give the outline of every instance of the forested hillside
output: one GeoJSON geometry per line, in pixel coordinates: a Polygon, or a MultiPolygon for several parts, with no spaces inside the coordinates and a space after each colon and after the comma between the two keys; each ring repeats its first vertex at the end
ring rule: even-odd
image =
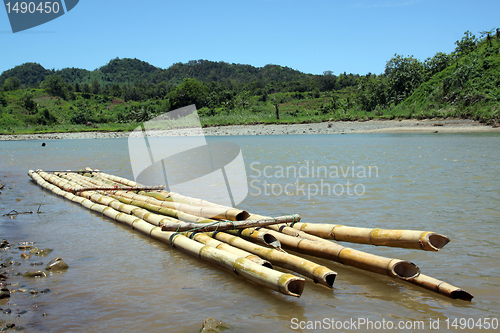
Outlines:
{"type": "Polygon", "coordinates": [[[387,61],[384,73],[361,75],[344,73],[337,75],[327,70],[321,75],[311,75],[277,65],[267,65],[260,68],[248,65],[200,60],[174,64],[166,70],[137,59],[113,59],[107,64],[93,71],[78,68],[46,69],[35,63],[25,63],[0,74],[0,133],[49,131],[102,130],[126,130],[161,113],[195,103],[206,126],[215,125],[262,123],[293,123],[344,120],[364,120],[376,118],[417,118],[452,117],[473,118],[489,124],[500,123],[500,31],[483,31],[479,37],[468,31],[456,43],[456,49],[450,54],[439,52],[423,61],[410,56],[395,55],[387,61]]]}

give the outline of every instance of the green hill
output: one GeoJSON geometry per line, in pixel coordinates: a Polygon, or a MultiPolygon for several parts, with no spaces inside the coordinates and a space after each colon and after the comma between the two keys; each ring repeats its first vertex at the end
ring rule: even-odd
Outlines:
{"type": "Polygon", "coordinates": [[[500,30],[484,32],[480,38],[467,31],[461,40],[456,41],[457,48],[450,54],[438,52],[432,57],[422,61],[410,56],[395,55],[387,61],[384,73],[377,75],[369,73],[363,76],[343,73],[337,76],[328,71],[321,75],[305,74],[287,67],[268,65],[259,68],[249,65],[199,60],[173,64],[166,70],[137,59],[113,59],[107,64],[93,71],[76,68],[66,68],[59,70],[46,70],[40,64],[27,63],[3,72],[0,76],[0,133],[53,131],[104,130],[126,130],[141,122],[173,109],[192,104],[196,104],[203,124],[207,126],[216,125],[274,123],[300,123],[343,120],[352,121],[379,118],[392,119],[460,117],[474,119],[491,125],[500,123],[500,30]]]}
{"type": "Polygon", "coordinates": [[[18,80],[17,84],[19,85],[32,86],[41,83],[45,78],[45,77],[52,72],[47,70],[44,67],[37,63],[26,63],[21,65],[5,71],[0,75],[0,85],[4,85],[6,80],[14,78],[18,80]]]}
{"type": "Polygon", "coordinates": [[[249,65],[233,64],[203,60],[192,60],[186,63],[177,63],[166,69],[156,67],[144,61],[127,58],[121,59],[115,58],[105,65],[93,71],[76,68],[65,68],[53,71],[47,70],[39,64],[27,63],[6,71],[0,75],[0,85],[4,84],[6,79],[17,77],[21,86],[32,87],[42,82],[48,74],[60,75],[67,84],[90,84],[95,81],[102,85],[117,85],[158,84],[162,82],[179,84],[186,78],[194,78],[202,82],[217,82],[229,80],[237,84],[244,84],[256,81],[262,81],[266,83],[273,81],[278,82],[289,82],[312,79],[315,75],[305,74],[287,67],[276,65],[270,65],[260,68],[249,65]]]}
{"type": "Polygon", "coordinates": [[[472,44],[469,48],[461,50],[457,48],[454,58],[446,68],[436,74],[428,81],[420,85],[411,96],[404,101],[403,106],[413,110],[421,110],[421,114],[470,118],[490,123],[500,120],[500,34],[498,33],[494,36],[487,37],[480,41],[472,44]]]}

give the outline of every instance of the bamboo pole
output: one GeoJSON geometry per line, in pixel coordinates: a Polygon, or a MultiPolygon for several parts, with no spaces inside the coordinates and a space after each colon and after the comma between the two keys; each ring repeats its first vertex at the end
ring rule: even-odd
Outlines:
{"type": "MultiPolygon", "coordinates": [[[[153,196],[160,200],[181,202],[193,205],[206,206],[219,207],[223,207],[227,209],[232,208],[213,203],[201,199],[185,196],[174,192],[164,191],[165,190],[155,193],[157,194],[149,193],[144,195],[153,196]]],[[[133,181],[125,178],[112,175],[104,173],[99,170],[93,170],[90,168],[85,169],[96,174],[96,176],[115,182],[116,184],[120,184],[130,186],[142,186],[142,184],[133,181]]]]}
{"type": "Polygon", "coordinates": [[[279,223],[283,223],[282,221],[296,220],[299,219],[300,221],[300,216],[296,215],[288,215],[267,219],[254,220],[234,221],[217,221],[210,223],[169,223],[162,226],[162,231],[176,231],[178,232],[195,230],[199,232],[219,231],[223,231],[231,229],[242,229],[252,227],[262,227],[270,225],[279,223]]]}
{"type": "Polygon", "coordinates": [[[453,299],[458,299],[467,301],[471,301],[474,296],[468,292],[460,288],[440,280],[431,277],[423,274],[418,275],[420,276],[407,280],[409,282],[422,287],[453,299]]]}
{"type": "MultiPolygon", "coordinates": [[[[235,221],[239,221],[247,219],[249,215],[246,211],[233,208],[214,205],[193,206],[193,204],[187,205],[189,204],[175,202],[175,197],[172,197],[174,201],[163,201],[152,198],[146,198],[148,197],[143,195],[140,197],[135,197],[139,200],[152,203],[156,205],[164,206],[186,212],[194,215],[217,219],[223,219],[235,221]]],[[[106,174],[101,172],[93,173],[95,176],[111,180],[118,183],[129,186],[138,187],[144,185],[128,180],[124,178],[106,174]]],[[[166,192],[172,194],[174,192],[166,192]]]]}
{"type": "Polygon", "coordinates": [[[290,274],[285,274],[259,265],[245,258],[241,258],[237,255],[202,244],[178,233],[161,231],[160,228],[153,225],[141,219],[118,211],[108,206],[96,203],[86,198],[76,195],[64,190],[44,179],[46,177],[57,183],[56,175],[49,175],[40,171],[29,170],[28,174],[38,185],[70,200],[79,203],[85,207],[103,214],[117,221],[133,226],[133,228],[143,233],[173,246],[184,252],[202,260],[232,271],[255,283],[280,292],[284,294],[299,297],[303,291],[305,280],[290,274]]]}
{"type": "MultiPolygon", "coordinates": [[[[129,191],[135,191],[139,192],[140,191],[146,193],[145,191],[154,191],[164,187],[165,186],[155,186],[151,187],[135,187],[123,188],[119,188],[120,190],[129,191]]],[[[118,187],[92,187],[88,188],[83,188],[79,190],[72,191],[76,194],[80,192],[87,191],[113,191],[118,189],[118,187]]]]}
{"type": "Polygon", "coordinates": [[[373,228],[361,228],[330,224],[302,223],[291,223],[286,225],[301,231],[324,238],[347,242],[373,245],[416,249],[420,249],[428,251],[438,251],[446,245],[450,241],[449,238],[443,235],[428,231],[404,230],[396,230],[373,228]]]}
{"type": "MultiPolygon", "coordinates": [[[[172,209],[195,216],[218,219],[224,219],[234,221],[238,221],[247,219],[249,214],[245,211],[223,206],[212,207],[204,206],[196,206],[184,203],[158,200],[151,196],[145,195],[148,192],[141,192],[142,194],[129,193],[130,184],[137,184],[132,187],[145,187],[144,185],[134,182],[128,180],[126,184],[114,182],[111,180],[103,179],[99,177],[100,173],[87,168],[92,173],[91,177],[87,176],[88,180],[96,185],[100,184],[101,186],[114,184],[117,188],[113,188],[115,194],[126,198],[143,202],[147,204],[153,204],[152,209],[159,209],[154,206],[159,206],[166,209],[164,211],[166,215],[170,215],[172,212],[167,209],[172,209]]],[[[187,215],[183,217],[189,221],[195,222],[192,218],[187,215]]],[[[112,178],[124,179],[124,178],[108,175],[112,178]]],[[[61,176],[62,173],[56,173],[61,176]]]]}
{"type": "Polygon", "coordinates": [[[246,251],[242,249],[223,242],[213,238],[203,233],[193,232],[185,232],[184,235],[201,243],[216,248],[238,255],[239,257],[246,258],[260,265],[273,269],[273,266],[271,262],[263,259],[259,256],[246,251]]]}
{"type": "Polygon", "coordinates": [[[207,233],[212,237],[224,242],[245,250],[257,255],[260,257],[270,261],[274,265],[288,269],[310,278],[315,282],[326,286],[332,289],[337,273],[326,267],[317,264],[313,262],[297,256],[279,251],[275,249],[270,249],[245,240],[240,237],[228,234],[228,233],[216,231],[216,232],[207,233]]]}
{"type": "MultiPolygon", "coordinates": [[[[185,221],[199,223],[213,223],[215,220],[190,214],[173,208],[171,208],[176,206],[172,203],[165,207],[168,204],[158,205],[163,203],[158,200],[157,204],[151,203],[155,201],[151,200],[147,202],[140,199],[149,198],[142,195],[137,195],[133,193],[126,192],[129,191],[118,187],[111,190],[100,190],[100,191],[113,193],[112,196],[124,203],[133,205],[147,209],[164,215],[173,217],[173,218],[185,221]]],[[[77,179],[89,186],[92,184],[101,186],[105,185],[105,183],[95,178],[86,177],[75,174],[68,174],[56,173],[56,175],[66,179],[77,179]]]]}
{"type": "MultiPolygon", "coordinates": [[[[273,230],[264,230],[268,233],[276,237],[285,248],[302,253],[335,261],[347,265],[363,269],[369,271],[405,280],[418,276],[420,272],[418,267],[414,264],[410,262],[397,259],[387,258],[367,253],[342,246],[334,243],[328,244],[291,236],[280,233],[273,230]]],[[[228,231],[228,233],[240,235],[245,238],[248,238],[250,234],[257,230],[263,230],[260,228],[250,228],[246,229],[241,229],[237,231],[228,231]]]]}

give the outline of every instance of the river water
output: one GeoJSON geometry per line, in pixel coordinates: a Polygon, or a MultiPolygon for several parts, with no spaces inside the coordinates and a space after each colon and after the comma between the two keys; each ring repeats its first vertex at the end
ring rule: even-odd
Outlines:
{"type": "MultiPolygon", "coordinates": [[[[308,280],[301,298],[290,297],[258,287],[232,274],[200,261],[102,216],[41,189],[26,176],[29,169],[62,170],[90,167],[133,179],[126,139],[66,140],[47,141],[43,148],[40,141],[24,141],[0,142],[0,183],[7,183],[0,197],[0,215],[12,211],[36,211],[41,204],[42,214],[19,215],[13,219],[0,216],[0,237],[12,242],[33,241],[41,248],[55,249],[48,257],[35,259],[44,263],[56,256],[62,257],[69,265],[67,272],[33,280],[17,276],[18,283],[39,290],[50,289],[49,293],[33,296],[27,293],[14,293],[9,304],[1,307],[28,311],[17,319],[27,331],[44,332],[198,332],[205,317],[215,317],[231,325],[229,332],[306,332],[313,324],[328,331],[333,320],[343,322],[340,331],[370,331],[370,326],[355,325],[367,321],[383,332],[382,322],[424,325],[406,331],[422,333],[438,326],[441,332],[463,318],[475,318],[473,331],[480,331],[476,321],[496,323],[500,320],[500,134],[359,134],[355,135],[314,135],[209,137],[208,141],[230,141],[239,145],[244,157],[248,181],[248,197],[237,206],[251,212],[273,216],[296,213],[303,217],[303,222],[331,223],[364,227],[427,230],[447,235],[452,240],[440,253],[352,244],[348,246],[375,254],[412,261],[420,267],[421,272],[467,290],[475,296],[472,302],[450,299],[405,282],[320,259],[313,259],[339,273],[332,290],[308,280]]],[[[21,251],[13,248],[10,255],[19,262],[21,251]]]]}

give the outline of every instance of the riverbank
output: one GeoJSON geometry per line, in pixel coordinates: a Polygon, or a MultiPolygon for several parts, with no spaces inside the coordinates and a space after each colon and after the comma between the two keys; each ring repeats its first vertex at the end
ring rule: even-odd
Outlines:
{"type": "MultiPolygon", "coordinates": [[[[288,124],[254,125],[240,125],[209,127],[203,129],[204,135],[209,136],[242,135],[290,135],[313,134],[345,134],[368,133],[456,133],[479,132],[500,132],[500,127],[495,127],[483,124],[473,120],[463,119],[428,119],[420,120],[410,119],[408,120],[377,120],[349,122],[328,122],[305,124],[288,124]]],[[[0,141],[33,140],[66,139],[88,139],[111,138],[125,138],[129,136],[130,132],[76,132],[72,133],[52,133],[17,135],[0,135],[0,141]]]]}

